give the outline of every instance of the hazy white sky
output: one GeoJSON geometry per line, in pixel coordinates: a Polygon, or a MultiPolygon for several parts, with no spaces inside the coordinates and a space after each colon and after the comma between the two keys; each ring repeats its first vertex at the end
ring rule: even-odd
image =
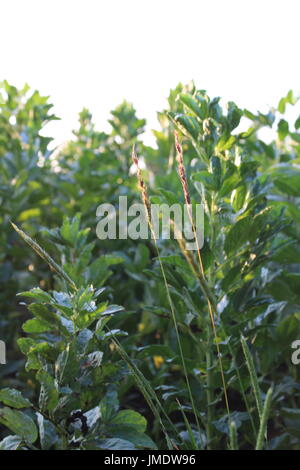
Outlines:
{"type": "Polygon", "coordinates": [[[277,105],[279,99],[291,88],[298,94],[300,90],[299,40],[300,0],[150,0],[0,0],[0,42],[1,46],[0,67],[0,80],[4,78],[21,87],[26,81],[33,87],[50,96],[55,106],[55,112],[63,119],[52,124],[51,132],[59,141],[69,137],[71,129],[76,126],[77,114],[85,105],[93,112],[98,127],[103,127],[110,111],[124,98],[134,103],[140,117],[146,117],[150,127],[156,126],[156,111],[163,109],[169,90],[180,81],[185,82],[194,79],[198,87],[208,90],[209,94],[221,96],[227,101],[232,100],[247,108],[264,110],[266,105],[277,105]]]}

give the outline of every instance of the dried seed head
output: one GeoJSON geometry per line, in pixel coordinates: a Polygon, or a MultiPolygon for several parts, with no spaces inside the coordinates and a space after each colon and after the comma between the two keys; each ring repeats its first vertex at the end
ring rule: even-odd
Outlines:
{"type": "Polygon", "coordinates": [[[186,203],[186,204],[190,205],[191,201],[190,200],[190,195],[189,193],[187,181],[185,169],[183,158],[183,154],[182,147],[179,141],[178,134],[175,130],[174,132],[175,140],[175,145],[177,153],[178,170],[183,189],[184,196],[186,203]]]}
{"type": "Polygon", "coordinates": [[[136,153],[134,145],[133,144],[132,151],[132,158],[133,162],[136,166],[137,172],[137,176],[139,184],[139,188],[141,192],[143,203],[145,207],[146,215],[147,213],[148,222],[151,222],[151,206],[146,186],[142,176],[141,170],[139,166],[139,162],[138,157],[136,153]]]}

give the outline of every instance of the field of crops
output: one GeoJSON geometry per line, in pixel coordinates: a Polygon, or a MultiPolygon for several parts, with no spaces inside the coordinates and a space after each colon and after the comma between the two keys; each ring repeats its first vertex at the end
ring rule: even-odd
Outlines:
{"type": "Polygon", "coordinates": [[[55,117],[48,99],[27,86],[20,90],[3,81],[0,91],[0,351],[0,449],[60,450],[65,449],[133,450],[300,449],[300,207],[300,115],[294,124],[285,118],[286,109],[299,106],[291,91],[266,114],[240,108],[232,101],[225,106],[192,83],[170,90],[167,109],[158,113],[159,127],[153,132],[155,144],[146,146],[143,139],[146,121],[139,117],[131,104],[125,101],[110,113],[110,133],[96,129],[90,111],[83,108],[72,140],[54,149],[43,127],[55,117]],[[172,214],[165,222],[170,234],[155,234],[152,205],[182,209],[194,240],[193,248],[172,214]],[[118,218],[122,215],[121,200],[129,207],[141,207],[141,218],[130,226],[136,235],[120,234],[124,226],[102,218],[113,207],[118,218]],[[264,128],[272,129],[272,141],[264,141],[264,128]],[[201,212],[200,238],[197,209],[201,212]],[[104,240],[105,225],[109,235],[104,240]]]}

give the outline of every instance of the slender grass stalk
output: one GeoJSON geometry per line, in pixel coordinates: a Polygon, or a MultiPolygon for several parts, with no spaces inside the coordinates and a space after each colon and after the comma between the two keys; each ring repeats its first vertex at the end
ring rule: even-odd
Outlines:
{"type": "Polygon", "coordinates": [[[10,223],[16,231],[21,237],[40,257],[46,261],[52,270],[53,270],[63,279],[75,290],[78,290],[74,282],[68,275],[52,258],[40,245],[24,232],[20,229],[12,222],[10,223]]]}
{"type": "Polygon", "coordinates": [[[212,408],[213,396],[212,371],[212,359],[211,344],[212,340],[211,329],[209,325],[207,327],[207,339],[206,362],[207,386],[206,394],[207,398],[207,423],[206,427],[207,441],[207,448],[208,450],[212,449],[213,427],[212,423],[213,421],[213,412],[212,408]]]}
{"type": "Polygon", "coordinates": [[[260,420],[262,419],[263,409],[263,405],[261,391],[259,385],[257,376],[252,356],[246,341],[244,337],[242,335],[241,337],[241,342],[246,362],[248,370],[250,375],[251,383],[255,397],[256,402],[259,416],[260,420]]]}
{"type": "Polygon", "coordinates": [[[193,273],[198,280],[201,289],[204,295],[209,301],[215,311],[217,311],[216,302],[212,292],[211,291],[205,278],[201,272],[192,255],[190,251],[186,248],[186,244],[182,234],[179,230],[174,221],[170,218],[170,223],[173,228],[179,246],[182,253],[186,259],[193,273]]]}
{"type": "Polygon", "coordinates": [[[274,388],[270,387],[266,395],[266,396],[261,417],[259,430],[257,438],[256,446],[255,450],[262,450],[267,428],[267,424],[270,412],[272,397],[273,393],[273,389],[274,388]]]}
{"type": "MultiPolygon", "coordinates": [[[[184,163],[183,156],[182,146],[179,142],[178,135],[176,131],[174,131],[175,139],[175,145],[177,153],[177,157],[178,167],[180,178],[182,184],[185,201],[187,205],[189,217],[195,239],[197,247],[197,251],[198,257],[199,262],[200,274],[203,280],[205,280],[205,276],[201,254],[200,248],[199,244],[195,225],[193,217],[190,197],[188,187],[184,163]]],[[[216,346],[220,369],[223,387],[224,395],[226,406],[228,416],[230,416],[230,411],[226,384],[224,371],[223,367],[222,358],[219,346],[217,339],[217,334],[215,321],[214,316],[217,312],[216,306],[212,302],[211,296],[210,296],[205,293],[207,301],[210,318],[216,346]]],[[[207,285],[206,281],[204,285],[207,285]]]]}
{"type": "Polygon", "coordinates": [[[228,343],[228,348],[233,360],[234,368],[236,372],[243,399],[245,403],[246,407],[250,420],[253,432],[253,435],[255,436],[257,435],[257,431],[254,422],[249,403],[246,394],[241,377],[241,375],[235,359],[234,353],[229,342],[228,343]]]}
{"type": "Polygon", "coordinates": [[[168,422],[176,436],[179,437],[178,432],[174,425],[167,414],[160,402],[155,392],[148,381],[130,358],[127,353],[111,330],[108,327],[107,329],[112,335],[114,344],[118,351],[121,356],[131,370],[140,389],[151,410],[156,418],[159,422],[162,428],[162,430],[166,438],[168,445],[171,443],[170,449],[174,449],[174,444],[169,436],[158,410],[162,413],[168,422]],[[154,405],[153,400],[155,403],[154,405]]]}
{"type": "MultiPolygon", "coordinates": [[[[198,268],[190,251],[186,247],[185,241],[174,221],[170,219],[170,222],[172,227],[179,246],[182,253],[186,259],[193,273],[197,278],[204,294],[210,299],[216,316],[217,314],[216,303],[208,285],[205,280],[200,273],[198,268]]],[[[239,370],[235,360],[234,353],[231,346],[228,341],[227,345],[229,352],[232,357],[234,362],[234,366],[238,379],[244,401],[249,415],[254,436],[256,436],[257,432],[251,412],[250,407],[241,378],[239,370]]],[[[220,326],[224,335],[227,336],[224,327],[221,322],[220,326]]]]}
{"type": "Polygon", "coordinates": [[[198,446],[192,429],[190,424],[182,407],[178,399],[176,400],[179,406],[181,412],[183,416],[185,424],[187,428],[189,436],[191,442],[193,447],[192,450],[198,450],[198,446]]]}
{"type": "Polygon", "coordinates": [[[137,155],[133,145],[132,154],[132,160],[136,166],[137,172],[137,176],[142,197],[144,205],[149,228],[155,245],[160,266],[167,295],[168,303],[169,303],[176,336],[177,341],[184,374],[190,400],[198,430],[200,439],[201,439],[201,430],[198,415],[193,396],[191,389],[186,365],[180,338],[177,322],[174,305],[171,296],[166,276],[164,267],[160,256],[160,252],[157,244],[155,231],[151,219],[151,207],[146,186],[143,179],[137,155]]]}
{"type": "Polygon", "coordinates": [[[237,431],[236,426],[234,421],[230,421],[229,426],[230,445],[230,450],[239,450],[238,447],[237,431]]]}

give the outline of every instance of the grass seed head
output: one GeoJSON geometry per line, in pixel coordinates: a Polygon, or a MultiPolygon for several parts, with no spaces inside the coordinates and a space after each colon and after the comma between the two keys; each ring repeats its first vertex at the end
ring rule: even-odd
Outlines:
{"type": "Polygon", "coordinates": [[[137,176],[139,184],[139,188],[141,192],[143,203],[144,204],[147,216],[149,223],[151,220],[151,206],[148,194],[146,185],[143,179],[141,170],[139,166],[139,162],[138,157],[135,150],[135,146],[133,144],[132,153],[132,158],[133,162],[136,166],[137,172],[137,176]]]}
{"type": "Polygon", "coordinates": [[[186,204],[190,205],[190,195],[189,193],[187,181],[185,168],[183,158],[183,153],[181,144],[180,144],[177,131],[174,131],[175,140],[175,144],[177,155],[178,169],[181,182],[183,188],[184,196],[186,203],[186,204]]]}

